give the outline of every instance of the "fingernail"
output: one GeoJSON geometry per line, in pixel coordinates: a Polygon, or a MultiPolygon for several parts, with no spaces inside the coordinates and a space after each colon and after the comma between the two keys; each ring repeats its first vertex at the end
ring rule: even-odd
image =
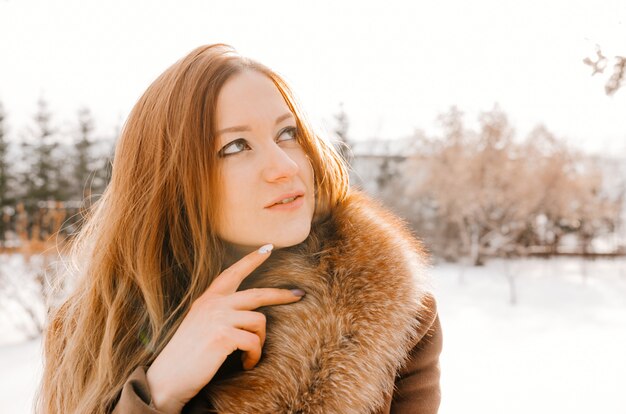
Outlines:
{"type": "Polygon", "coordinates": [[[258,251],[261,254],[265,254],[269,252],[273,249],[273,244],[266,244],[259,248],[258,251]]]}
{"type": "Polygon", "coordinates": [[[301,289],[291,289],[291,291],[293,294],[293,295],[301,297],[305,295],[305,291],[301,289]]]}

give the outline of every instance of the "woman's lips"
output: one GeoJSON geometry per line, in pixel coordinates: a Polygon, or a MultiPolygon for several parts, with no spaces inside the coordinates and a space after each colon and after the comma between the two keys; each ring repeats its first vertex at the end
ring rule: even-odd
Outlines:
{"type": "Polygon", "coordinates": [[[303,196],[305,195],[304,191],[291,191],[293,192],[283,194],[280,196],[276,198],[267,205],[264,207],[270,207],[281,202],[286,199],[289,199],[294,198],[299,196],[303,196]]]}
{"type": "Polygon", "coordinates": [[[295,210],[301,207],[304,203],[304,197],[302,196],[297,196],[293,201],[286,203],[281,203],[275,204],[269,207],[267,207],[267,209],[275,211],[288,211],[295,210]]]}

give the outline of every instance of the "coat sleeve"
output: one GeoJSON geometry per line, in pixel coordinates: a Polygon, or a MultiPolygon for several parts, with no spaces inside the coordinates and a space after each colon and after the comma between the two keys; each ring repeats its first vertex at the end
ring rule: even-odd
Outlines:
{"type": "Polygon", "coordinates": [[[434,414],[438,411],[441,399],[440,384],[440,373],[439,358],[442,348],[442,337],[441,326],[434,297],[428,295],[425,300],[427,311],[420,317],[422,324],[417,336],[417,341],[410,353],[408,362],[398,374],[392,399],[391,414],[406,414],[410,413],[421,414],[434,414]]]}
{"type": "Polygon", "coordinates": [[[151,396],[146,377],[146,373],[147,367],[143,366],[138,366],[132,373],[124,385],[119,399],[110,414],[162,414],[162,412],[150,406],[151,400],[151,396]]]}
{"type": "MultiPolygon", "coordinates": [[[[146,376],[148,366],[138,366],[131,374],[123,386],[120,397],[112,409],[111,414],[164,414],[163,412],[155,408],[151,405],[151,395],[146,376]]],[[[200,395],[198,395],[190,400],[183,408],[181,414],[203,414],[216,413],[217,411],[212,407],[211,403],[200,395]]]]}

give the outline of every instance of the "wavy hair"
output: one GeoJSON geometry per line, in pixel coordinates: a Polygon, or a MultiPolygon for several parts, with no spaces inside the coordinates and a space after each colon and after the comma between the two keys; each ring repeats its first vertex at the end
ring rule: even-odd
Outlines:
{"type": "Polygon", "coordinates": [[[273,81],[296,118],[300,142],[311,161],[315,173],[316,206],[313,224],[328,216],[330,210],[346,196],[348,189],[348,176],[345,164],[330,143],[312,131],[286,82],[276,73],[255,61],[241,56],[229,45],[215,44],[197,48],[170,67],[155,80],[137,102],[126,121],[116,146],[111,181],[101,197],[93,206],[72,246],[72,261],[77,283],[65,301],[51,312],[44,337],[44,370],[36,402],[37,413],[107,413],[115,403],[127,378],[137,366],[151,364],[170,339],[194,301],[223,269],[225,262],[225,247],[215,233],[217,188],[215,117],[216,101],[221,88],[230,77],[245,70],[259,71],[273,81]]]}

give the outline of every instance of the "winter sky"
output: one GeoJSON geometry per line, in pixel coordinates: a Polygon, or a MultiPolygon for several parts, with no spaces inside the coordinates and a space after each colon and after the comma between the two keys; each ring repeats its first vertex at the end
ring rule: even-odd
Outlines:
{"type": "Polygon", "coordinates": [[[68,0],[62,1],[0,0],[0,100],[6,109],[10,136],[16,140],[29,121],[41,96],[48,101],[58,126],[70,130],[79,107],[86,104],[95,116],[99,135],[110,135],[121,124],[140,95],[162,71],[198,45],[220,42],[229,43],[243,54],[259,60],[287,77],[312,121],[321,129],[332,129],[333,116],[342,104],[350,120],[350,134],[353,139],[398,138],[410,135],[416,128],[435,133],[437,114],[456,104],[472,123],[480,111],[489,110],[497,102],[509,117],[521,137],[540,121],[576,146],[595,151],[626,153],[626,87],[610,97],[605,95],[603,85],[612,71],[613,60],[604,75],[591,77],[591,68],[581,62],[586,57],[593,57],[598,43],[606,56],[626,55],[626,0],[588,0],[512,1],[506,0],[440,1],[174,1],[68,0]]]}

